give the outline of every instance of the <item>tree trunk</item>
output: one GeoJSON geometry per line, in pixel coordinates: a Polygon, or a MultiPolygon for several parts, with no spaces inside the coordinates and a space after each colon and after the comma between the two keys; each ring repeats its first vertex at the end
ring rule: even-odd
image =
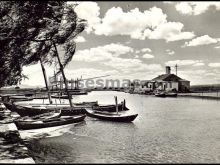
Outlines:
{"type": "Polygon", "coordinates": [[[59,65],[60,65],[60,68],[64,82],[65,86],[65,90],[68,96],[69,102],[71,107],[73,107],[71,99],[70,94],[68,90],[68,84],[64,73],[63,66],[61,63],[58,52],[57,48],[55,43],[53,41],[53,44],[55,48],[56,53],[59,65]]]}
{"type": "Polygon", "coordinates": [[[41,66],[44,77],[46,87],[48,95],[50,105],[51,104],[52,104],[51,96],[49,87],[48,86],[47,78],[46,74],[45,69],[42,63],[42,60],[40,59],[41,66]]]}

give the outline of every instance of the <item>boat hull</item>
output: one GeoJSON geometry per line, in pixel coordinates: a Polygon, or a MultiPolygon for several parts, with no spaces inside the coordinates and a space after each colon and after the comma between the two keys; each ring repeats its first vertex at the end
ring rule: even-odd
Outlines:
{"type": "Polygon", "coordinates": [[[60,118],[52,120],[50,120],[46,122],[45,121],[40,123],[34,122],[25,122],[19,121],[15,122],[15,123],[19,130],[20,129],[25,130],[32,129],[36,129],[50,127],[59,126],[69,124],[76,123],[84,121],[84,120],[86,116],[87,115],[80,115],[78,116],[72,116],[68,118],[64,119],[66,118],[60,118]]]}
{"type": "Polygon", "coordinates": [[[72,107],[72,108],[68,106],[55,106],[57,105],[52,106],[36,105],[26,105],[28,106],[22,105],[17,105],[8,102],[3,104],[7,107],[6,108],[10,110],[18,113],[21,117],[26,116],[33,116],[45,113],[52,112],[55,110],[61,110],[61,114],[62,116],[66,116],[75,115],[84,114],[86,113],[85,108],[81,107],[72,107]]]}
{"type": "Polygon", "coordinates": [[[165,95],[167,96],[165,97],[177,97],[177,93],[169,93],[165,95]]]}
{"type": "MultiPolygon", "coordinates": [[[[93,111],[94,110],[101,111],[116,112],[116,105],[104,105],[102,106],[98,105],[96,106],[92,106],[93,111]]],[[[125,103],[120,103],[122,104],[118,104],[118,111],[125,111],[130,110],[123,104],[125,103]]]]}
{"type": "Polygon", "coordinates": [[[86,108],[86,114],[91,117],[96,118],[103,120],[117,122],[132,122],[138,115],[139,114],[129,115],[120,115],[122,116],[117,115],[113,115],[101,114],[94,111],[90,109],[86,108]]]}

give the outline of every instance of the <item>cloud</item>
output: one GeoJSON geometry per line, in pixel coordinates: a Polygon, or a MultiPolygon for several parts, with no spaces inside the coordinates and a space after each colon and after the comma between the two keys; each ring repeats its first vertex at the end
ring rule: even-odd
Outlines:
{"type": "Polygon", "coordinates": [[[197,67],[202,66],[206,65],[202,62],[198,62],[198,63],[193,64],[193,66],[199,66],[197,67]]]}
{"type": "Polygon", "coordinates": [[[154,56],[150,54],[145,54],[141,57],[143,58],[150,59],[150,58],[154,58],[154,56]]]}
{"type": "Polygon", "coordinates": [[[174,60],[176,61],[171,61],[165,62],[165,65],[169,66],[173,66],[177,64],[177,65],[186,66],[190,65],[195,66],[202,66],[203,65],[203,61],[201,60],[174,60]]]}
{"type": "Polygon", "coordinates": [[[79,43],[84,42],[86,42],[85,38],[81,36],[78,36],[75,40],[75,42],[79,43]]]}
{"type": "Polygon", "coordinates": [[[101,61],[110,60],[114,57],[117,57],[123,54],[130,53],[132,53],[134,51],[133,48],[119,44],[115,44],[114,43],[110,44],[89,49],[80,50],[77,52],[76,53],[74,57],[74,60],[79,61],[84,61],[88,62],[101,61]]]}
{"type": "Polygon", "coordinates": [[[220,40],[219,39],[211,38],[210,36],[206,35],[203,36],[195,38],[192,40],[188,42],[185,42],[185,46],[184,44],[183,47],[188,46],[196,46],[203,45],[207,45],[211,44],[216,43],[220,40]]]}
{"type": "MultiPolygon", "coordinates": [[[[28,66],[24,66],[23,69],[22,73],[25,75],[27,75],[29,79],[22,80],[21,84],[25,85],[38,86],[45,86],[45,82],[41,67],[39,62],[36,64],[28,66]]],[[[50,66],[44,65],[46,72],[46,74],[48,77],[53,75],[54,73],[54,71],[52,67],[50,66]]]]}
{"type": "Polygon", "coordinates": [[[110,75],[115,75],[119,73],[117,70],[104,70],[92,68],[79,68],[81,69],[76,69],[72,70],[68,69],[65,69],[65,73],[66,77],[70,79],[73,78],[80,78],[82,75],[82,78],[88,78],[101,76],[110,75]]]}
{"type": "Polygon", "coordinates": [[[85,30],[89,33],[91,32],[96,25],[100,23],[101,19],[99,18],[100,12],[100,8],[96,2],[88,2],[84,1],[86,2],[81,2],[77,3],[80,4],[75,7],[75,12],[77,13],[78,17],[84,19],[88,21],[88,25],[85,30]]]}
{"type": "Polygon", "coordinates": [[[181,13],[181,14],[188,15],[199,15],[206,12],[211,6],[215,8],[216,10],[220,10],[220,2],[217,2],[213,1],[211,2],[180,2],[175,5],[177,11],[181,13]]]}
{"type": "Polygon", "coordinates": [[[79,16],[88,20],[88,24],[87,33],[93,32],[97,35],[113,36],[114,35],[129,35],[132,39],[136,39],[143,40],[147,38],[150,39],[164,39],[168,42],[173,41],[189,39],[193,38],[195,36],[193,32],[183,32],[183,24],[179,22],[167,22],[167,15],[163,13],[162,8],[153,7],[148,10],[143,11],[143,12],[136,8],[126,12],[120,7],[114,7],[108,10],[105,14],[103,18],[99,17],[100,13],[100,9],[96,2],[91,2],[89,5],[87,1],[86,3],[82,3],[76,7],[76,11],[79,16]]]}
{"type": "Polygon", "coordinates": [[[219,49],[220,47],[220,46],[217,46],[213,48],[219,49]]]}
{"type": "Polygon", "coordinates": [[[208,66],[214,68],[219,68],[220,67],[220,63],[209,63],[208,66]]]}
{"type": "Polygon", "coordinates": [[[169,22],[159,25],[158,26],[154,31],[148,31],[148,28],[145,32],[145,36],[146,36],[150,39],[165,39],[167,42],[174,41],[189,39],[193,38],[195,36],[194,32],[182,32],[182,30],[184,26],[182,23],[178,22],[169,22]]]}
{"type": "Polygon", "coordinates": [[[166,50],[167,54],[172,55],[176,53],[172,50],[168,49],[166,50]]]}
{"type": "Polygon", "coordinates": [[[145,39],[143,38],[142,37],[142,32],[146,27],[150,27],[154,28],[158,26],[160,24],[166,22],[166,18],[167,16],[163,13],[161,9],[156,7],[151,8],[142,12],[137,8],[133,9],[128,12],[124,12],[121,7],[113,7],[107,11],[100,25],[96,27],[95,33],[101,35],[103,34],[108,36],[115,35],[129,35],[132,37],[130,38],[139,39],[145,39]]]}
{"type": "Polygon", "coordinates": [[[187,2],[181,2],[179,3],[175,6],[176,10],[182,14],[188,15],[192,15],[193,13],[193,7],[187,2]]]}
{"type": "Polygon", "coordinates": [[[141,52],[151,52],[153,51],[149,48],[145,48],[141,49],[141,52]]]}
{"type": "Polygon", "coordinates": [[[101,62],[102,65],[104,65],[110,69],[117,70],[122,74],[130,74],[137,71],[142,72],[152,72],[156,70],[163,70],[160,68],[162,68],[160,64],[146,64],[136,57],[134,58],[130,58],[120,57],[120,55],[125,54],[132,53],[134,52],[133,48],[119,44],[108,44],[110,45],[106,45],[88,49],[78,51],[75,55],[74,58],[75,61],[94,62],[101,62]]]}

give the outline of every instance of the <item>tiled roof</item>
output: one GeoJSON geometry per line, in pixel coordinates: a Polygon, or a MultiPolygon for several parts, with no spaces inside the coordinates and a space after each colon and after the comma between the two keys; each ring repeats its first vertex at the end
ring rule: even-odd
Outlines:
{"type": "Polygon", "coordinates": [[[161,75],[160,75],[157,77],[151,80],[155,80],[153,81],[158,80],[156,81],[160,80],[165,81],[169,81],[169,79],[173,78],[171,79],[175,78],[177,80],[184,80],[174,74],[163,74],[161,75]]]}

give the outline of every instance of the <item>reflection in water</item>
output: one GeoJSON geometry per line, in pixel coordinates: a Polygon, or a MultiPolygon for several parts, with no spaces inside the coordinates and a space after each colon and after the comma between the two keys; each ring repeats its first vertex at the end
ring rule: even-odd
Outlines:
{"type": "Polygon", "coordinates": [[[151,96],[135,95],[119,92],[92,92],[87,95],[74,97],[74,102],[89,101],[94,101],[98,100],[100,104],[114,104],[114,96],[117,95],[119,102],[126,98],[126,103],[131,112],[136,112],[139,114],[133,123],[118,123],[103,121],[94,118],[86,117],[86,122],[76,125],[60,126],[56,128],[50,128],[50,131],[46,130],[47,135],[40,139],[31,137],[38,136],[42,130],[38,131],[34,136],[26,137],[31,154],[32,153],[36,163],[170,163],[215,163],[220,161],[220,144],[219,142],[220,136],[219,132],[220,128],[220,113],[219,108],[220,102],[217,101],[187,98],[159,98],[151,96]]]}

